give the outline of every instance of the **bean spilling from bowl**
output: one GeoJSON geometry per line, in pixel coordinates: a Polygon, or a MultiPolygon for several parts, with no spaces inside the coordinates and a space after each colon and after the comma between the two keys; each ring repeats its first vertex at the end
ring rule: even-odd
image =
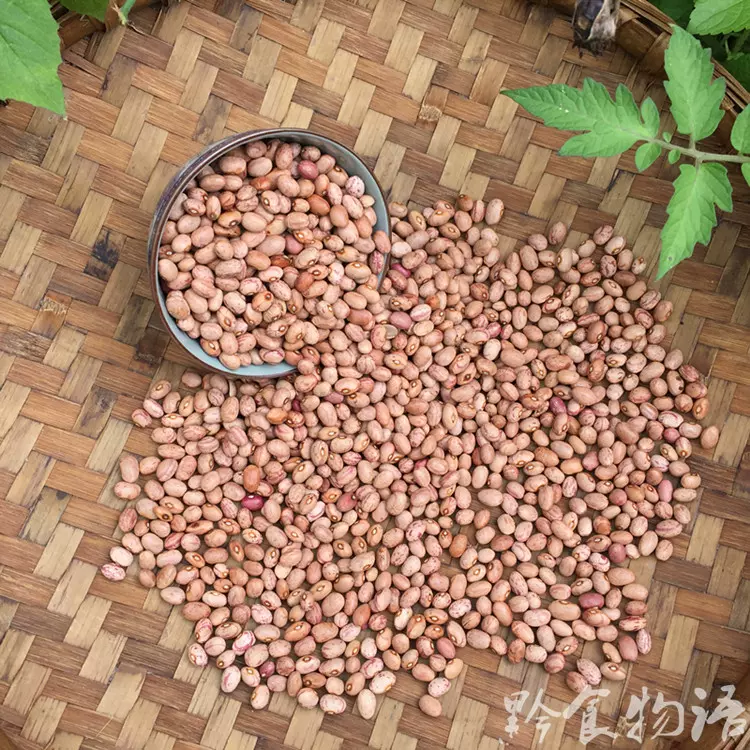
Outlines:
{"type": "Polygon", "coordinates": [[[368,327],[373,313],[367,306],[353,306],[347,302],[347,294],[355,295],[357,302],[377,285],[377,275],[383,268],[391,245],[387,233],[375,230],[374,198],[366,193],[362,177],[346,174],[333,157],[312,146],[275,141],[255,141],[222,157],[213,166],[204,168],[175,201],[163,233],[159,252],[158,273],[166,293],[166,308],[181,330],[200,343],[204,353],[217,358],[227,368],[286,362],[295,366],[304,356],[303,348],[327,341],[332,332],[342,330],[346,320],[368,327]]]}
{"type": "Polygon", "coordinates": [[[398,670],[406,670],[427,688],[418,705],[429,716],[440,716],[442,697],[464,668],[459,649],[468,645],[560,673],[573,656],[565,681],[573,691],[626,676],[626,665],[651,650],[646,589],[626,563],[649,554],[666,561],[689,519],[702,480],[687,463],[697,439],[705,450],[717,445],[719,429],[700,425],[708,410],[707,389],[699,372],[665,344],[672,305],[638,277],[645,265],[608,226],[576,248],[565,246],[566,226],[555,223],[548,237],[535,233],[518,251],[502,253],[494,226],[502,218],[504,204],[459,197],[456,206],[442,200],[420,212],[392,203],[392,264],[379,292],[371,279],[342,295],[348,312],[325,336],[299,350],[295,376],[261,384],[187,372],[178,390],[160,380],[133,416],[136,425],[153,428],[155,456],[123,456],[116,496],[135,503],[120,515],[121,543],[101,570],[110,580],[122,580],[137,557],[139,579],[196,624],[188,658],[198,667],[216,661],[225,693],[247,684],[253,708],[266,707],[273,692],[286,692],[304,706],[335,714],[346,710],[345,696],[355,696],[360,715],[372,718],[378,696],[393,688],[398,670]],[[587,641],[600,643],[601,659],[574,658],[587,641]]]}

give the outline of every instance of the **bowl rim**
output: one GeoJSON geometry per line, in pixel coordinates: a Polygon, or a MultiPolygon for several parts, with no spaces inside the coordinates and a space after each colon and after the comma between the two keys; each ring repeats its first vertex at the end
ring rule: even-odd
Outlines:
{"type": "MultiPolygon", "coordinates": [[[[176,198],[199,171],[233,149],[259,140],[282,139],[298,139],[304,147],[304,138],[312,136],[327,142],[333,147],[345,152],[373,181],[375,188],[375,202],[380,201],[388,220],[388,202],[376,176],[356,152],[333,138],[309,129],[299,128],[270,128],[259,130],[252,130],[228,136],[213,143],[187,161],[171,179],[162,192],[150,222],[147,244],[147,262],[151,292],[162,323],[170,338],[174,339],[186,355],[210,370],[234,378],[250,380],[268,380],[286,376],[296,372],[296,367],[284,362],[278,364],[250,365],[233,370],[224,366],[219,360],[204,353],[200,357],[188,349],[180,336],[188,336],[180,330],[176,334],[170,322],[171,318],[165,308],[165,297],[158,281],[158,254],[161,237],[169,215],[169,211],[176,198]],[[262,368],[275,368],[272,373],[254,373],[247,370],[262,368]],[[215,364],[207,360],[216,360],[215,364]]],[[[390,252],[386,257],[379,283],[384,279],[390,259],[390,252]]],[[[386,231],[390,236],[390,224],[386,231]]]]}

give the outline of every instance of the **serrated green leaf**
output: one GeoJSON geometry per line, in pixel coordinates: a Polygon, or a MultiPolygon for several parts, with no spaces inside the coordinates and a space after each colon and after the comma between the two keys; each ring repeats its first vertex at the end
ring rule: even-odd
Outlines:
{"type": "Polygon", "coordinates": [[[741,170],[744,178],[749,186],[750,184],[750,164],[746,163],[741,165],[741,170]]]}
{"type": "Polygon", "coordinates": [[[649,168],[658,158],[661,153],[661,147],[655,143],[644,143],[636,151],[634,159],[637,169],[642,172],[649,168]]]}
{"type": "Polygon", "coordinates": [[[109,0],[60,0],[61,4],[69,10],[84,15],[90,16],[102,21],[105,19],[106,12],[109,5],[109,0]]]}
{"type": "Polygon", "coordinates": [[[750,4],[745,0],[700,0],[691,14],[688,30],[696,34],[727,34],[741,31],[750,27],[750,4]]]}
{"type": "Polygon", "coordinates": [[[681,155],[679,151],[674,150],[670,150],[668,154],[668,160],[670,164],[674,164],[679,160],[681,155]]]}
{"type": "Polygon", "coordinates": [[[742,111],[736,119],[731,134],[731,143],[736,150],[741,153],[750,153],[750,105],[742,111]]]}
{"type": "Polygon", "coordinates": [[[694,0],[653,0],[653,4],[663,12],[672,18],[675,22],[681,26],[686,26],[690,18],[690,14],[694,7],[694,0]]]}
{"type": "Polygon", "coordinates": [[[736,78],[745,89],[750,89],[750,53],[739,53],[723,62],[724,67],[736,78]]]}
{"type": "Polygon", "coordinates": [[[639,111],[632,94],[622,83],[617,86],[615,97],[615,108],[618,116],[628,122],[634,122],[641,123],[639,111]]]}
{"type": "Polygon", "coordinates": [[[665,54],[665,69],[669,78],[664,85],[672,104],[671,109],[679,132],[693,137],[698,141],[714,133],[723,115],[721,104],[725,90],[725,79],[712,80],[714,70],[709,51],[702,48],[699,41],[690,34],[674,25],[673,34],[665,54]]]}
{"type": "Polygon", "coordinates": [[[641,116],[649,132],[651,137],[657,137],[660,125],[660,116],[659,111],[656,105],[650,97],[646,97],[641,104],[641,116]]]}
{"type": "Polygon", "coordinates": [[[583,91],[564,84],[551,84],[546,86],[539,86],[522,89],[506,90],[502,93],[518,103],[533,115],[542,119],[546,125],[559,129],[576,130],[588,129],[591,122],[591,116],[583,104],[583,91]]]}
{"type": "Polygon", "coordinates": [[[727,211],[732,211],[732,189],[725,166],[717,163],[703,163],[698,166],[683,164],[680,168],[680,174],[674,182],[674,193],[667,207],[668,218],[661,232],[662,247],[657,278],[661,278],[679,262],[692,255],[695,245],[699,243],[706,244],[710,241],[712,231],[717,222],[715,206],[727,211]]]}
{"type": "Polygon", "coordinates": [[[613,101],[606,87],[601,83],[590,78],[585,78],[583,84],[582,89],[583,103],[593,120],[599,121],[611,116],[616,112],[617,106],[613,101]]]}
{"type": "Polygon", "coordinates": [[[51,110],[59,114],[64,114],[64,99],[62,85],[57,74],[57,68],[61,63],[60,44],[56,23],[52,16],[49,3],[45,0],[1,0],[0,5],[0,99],[11,99],[23,101],[51,110]]]}
{"type": "Polygon", "coordinates": [[[623,86],[619,86],[614,101],[603,84],[587,78],[580,90],[561,84],[502,92],[536,116],[541,117],[548,126],[566,130],[590,131],[568,139],[560,151],[561,155],[594,156],[611,156],[624,152],[637,141],[654,137],[659,128],[654,129],[653,116],[650,106],[645,104],[650,122],[644,121],[630,91],[623,86]]]}
{"type": "Polygon", "coordinates": [[[638,139],[632,135],[616,131],[604,133],[594,131],[573,136],[564,143],[559,152],[561,156],[604,157],[608,157],[620,154],[628,150],[638,139]]]}

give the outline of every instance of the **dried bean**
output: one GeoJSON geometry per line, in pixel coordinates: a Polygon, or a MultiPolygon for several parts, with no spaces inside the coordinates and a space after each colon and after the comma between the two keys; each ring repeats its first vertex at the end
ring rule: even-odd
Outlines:
{"type": "Polygon", "coordinates": [[[344,694],[357,696],[360,714],[368,719],[403,668],[428,686],[419,706],[432,717],[441,715],[440,698],[464,669],[456,650],[468,645],[559,672],[583,641],[601,641],[606,663],[580,659],[565,681],[576,693],[605,679],[622,680],[626,663],[649,651],[647,590],[625,564],[643,554],[669,560],[675,538],[688,526],[701,479],[689,466],[695,439],[707,451],[718,445],[718,428],[696,424],[708,411],[707,385],[679,351],[662,348],[671,307],[638,276],[643,266],[609,226],[575,249],[562,246],[568,228],[559,222],[501,260],[499,235],[492,227],[502,219],[502,201],[440,201],[421,212],[393,203],[392,266],[377,289],[373,254],[388,251],[390,239],[373,233],[373,202],[360,181],[317,150],[278,142],[255,142],[208,167],[182,197],[164,244],[172,251],[159,264],[175,318],[226,364],[287,360],[298,367],[293,378],[257,384],[186,372],[179,390],[166,381],[155,382],[133,420],[152,431],[157,456],[123,456],[115,496],[135,502],[118,519],[123,536],[102,573],[120,581],[137,554],[138,578],[195,623],[196,642],[187,655],[196,666],[215,658],[227,693],[243,682],[253,689],[251,706],[265,708],[272,692],[285,691],[302,705],[337,714],[345,709],[344,694]],[[448,576],[440,570],[445,551],[459,572],[448,576]],[[604,258],[595,261],[595,246],[604,246],[604,258]],[[195,263],[172,260],[178,251],[195,263]]]}

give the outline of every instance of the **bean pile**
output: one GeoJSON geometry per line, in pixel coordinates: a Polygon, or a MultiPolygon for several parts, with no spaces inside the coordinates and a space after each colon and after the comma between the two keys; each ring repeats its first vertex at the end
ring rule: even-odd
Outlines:
{"type": "Polygon", "coordinates": [[[166,308],[181,330],[199,342],[204,351],[232,370],[246,365],[289,363],[295,366],[304,356],[302,349],[326,341],[333,331],[341,333],[347,319],[368,329],[373,315],[361,295],[347,304],[341,292],[355,292],[361,285],[370,290],[370,277],[382,270],[391,245],[387,233],[376,230],[375,198],[366,194],[363,180],[357,175],[349,176],[332,157],[311,146],[274,140],[253,142],[232,151],[201,171],[173,204],[162,237],[157,270],[166,294],[166,308]]]}
{"type": "Polygon", "coordinates": [[[673,541],[688,524],[701,479],[687,464],[695,439],[708,450],[718,443],[718,428],[699,425],[708,409],[706,384],[680,352],[663,347],[672,305],[638,277],[645,265],[608,226],[575,249],[564,245],[566,227],[560,223],[503,257],[493,225],[502,219],[503,204],[460,197],[456,206],[442,200],[420,212],[392,203],[392,264],[378,292],[373,273],[332,305],[342,325],[301,350],[294,377],[261,383],[186,372],[179,391],[158,381],[133,417],[138,425],[151,426],[157,454],[141,459],[124,455],[116,496],[136,502],[120,515],[121,543],[101,570],[110,580],[122,580],[137,556],[140,584],[154,588],[196,626],[189,660],[200,667],[215,659],[226,693],[249,684],[253,708],[264,708],[274,692],[285,691],[303,705],[338,714],[346,709],[345,695],[356,696],[359,713],[369,719],[376,711],[376,696],[391,689],[401,668],[426,685],[419,707],[430,716],[441,715],[441,698],[464,667],[457,650],[467,645],[560,672],[584,641],[600,641],[604,661],[577,658],[565,681],[573,691],[626,676],[625,664],[649,652],[647,589],[624,564],[643,555],[669,559],[673,541]]]}

